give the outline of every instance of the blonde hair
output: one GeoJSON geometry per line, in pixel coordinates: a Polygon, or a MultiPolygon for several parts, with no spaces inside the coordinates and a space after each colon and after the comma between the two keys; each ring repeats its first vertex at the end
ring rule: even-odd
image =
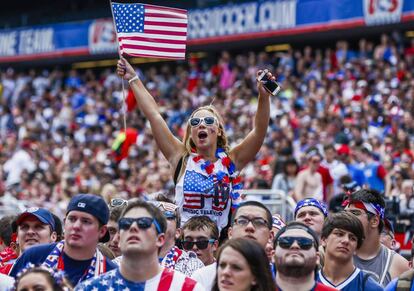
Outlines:
{"type": "MultiPolygon", "coordinates": [[[[221,132],[221,135],[217,137],[217,147],[219,148],[223,148],[227,154],[230,150],[228,145],[227,136],[225,132],[222,118],[215,107],[212,105],[206,105],[208,106],[204,106],[200,107],[193,111],[190,117],[191,118],[198,112],[202,110],[205,110],[210,112],[217,118],[218,122],[219,132],[221,132]]],[[[183,140],[187,153],[191,153],[193,148],[197,148],[196,147],[191,137],[191,128],[187,121],[186,129],[183,140]]]]}
{"type": "Polygon", "coordinates": [[[117,188],[113,185],[114,184],[108,183],[104,185],[101,191],[101,195],[108,204],[110,203],[111,199],[116,197],[117,195],[117,188]]]}

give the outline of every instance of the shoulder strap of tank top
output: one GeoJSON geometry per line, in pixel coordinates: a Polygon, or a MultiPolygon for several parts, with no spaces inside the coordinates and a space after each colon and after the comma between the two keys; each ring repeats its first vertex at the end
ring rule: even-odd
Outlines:
{"type": "Polygon", "coordinates": [[[175,185],[176,185],[183,173],[186,167],[187,161],[188,153],[185,153],[180,159],[175,170],[173,180],[175,185]]]}
{"type": "Polygon", "coordinates": [[[386,248],[387,254],[387,258],[385,267],[382,274],[381,278],[379,282],[380,286],[381,284],[382,286],[385,279],[387,273],[390,266],[392,254],[392,251],[390,249],[386,248]]]}

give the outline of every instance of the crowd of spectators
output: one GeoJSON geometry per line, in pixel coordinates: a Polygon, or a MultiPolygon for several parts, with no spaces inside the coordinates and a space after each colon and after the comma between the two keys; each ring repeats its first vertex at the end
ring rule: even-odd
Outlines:
{"type": "MultiPolygon", "coordinates": [[[[413,195],[414,125],[413,119],[414,107],[414,41],[408,43],[397,34],[381,36],[378,42],[361,39],[355,48],[345,41],[338,41],[335,48],[304,48],[272,53],[260,52],[234,54],[224,51],[213,64],[206,59],[191,58],[187,64],[161,64],[138,72],[151,94],[156,99],[169,126],[175,135],[182,137],[184,126],[191,112],[200,105],[215,104],[226,121],[226,131],[232,144],[238,143],[250,130],[257,100],[255,73],[259,69],[267,68],[276,75],[282,87],[280,95],[271,99],[271,120],[267,136],[255,162],[250,164],[242,173],[245,189],[276,188],[294,195],[296,173],[315,160],[315,155],[307,155],[316,149],[319,162],[330,171],[332,185],[329,196],[323,189],[325,200],[340,192],[343,177],[348,175],[361,186],[367,185],[388,195],[401,196],[405,207],[410,209],[410,199],[413,195]],[[285,168],[284,161],[296,166],[285,168]],[[283,175],[290,176],[287,182],[283,182],[283,175]]],[[[141,113],[134,109],[126,114],[127,127],[138,130],[137,142],[130,147],[128,158],[116,163],[111,147],[123,125],[123,99],[121,80],[115,73],[115,67],[100,71],[54,70],[19,72],[11,68],[1,71],[0,88],[0,196],[6,196],[2,203],[10,203],[10,197],[54,210],[61,217],[71,197],[78,193],[102,194],[107,201],[114,197],[131,198],[162,191],[173,197],[174,187],[171,170],[155,144],[149,127],[141,113]]]]}

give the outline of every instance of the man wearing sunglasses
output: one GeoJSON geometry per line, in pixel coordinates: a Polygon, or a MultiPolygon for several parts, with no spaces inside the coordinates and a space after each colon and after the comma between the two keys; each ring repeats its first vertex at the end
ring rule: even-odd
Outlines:
{"type": "MultiPolygon", "coordinates": [[[[267,207],[261,203],[256,201],[246,201],[248,202],[241,203],[234,213],[232,219],[232,226],[228,229],[229,238],[247,238],[255,240],[265,249],[268,241],[273,239],[274,235],[272,231],[272,221],[273,221],[271,213],[267,207]]],[[[215,262],[195,272],[192,277],[203,285],[207,290],[211,290],[216,274],[217,267],[215,262]]]]}
{"type": "Polygon", "coordinates": [[[397,277],[404,272],[409,269],[408,261],[400,255],[381,244],[380,240],[380,236],[384,226],[384,211],[385,203],[380,193],[372,189],[361,189],[351,194],[343,204],[345,211],[352,213],[359,219],[363,226],[365,239],[354,257],[354,262],[357,267],[371,274],[372,276],[381,286],[385,287],[393,278],[397,277]]]}
{"type": "Polygon", "coordinates": [[[325,263],[322,269],[318,271],[318,280],[325,285],[344,291],[362,290],[371,291],[379,291],[384,289],[368,274],[364,272],[355,266],[353,262],[353,255],[358,248],[362,245],[364,238],[364,233],[362,223],[353,215],[346,212],[331,214],[325,221],[323,225],[321,243],[325,249],[325,263]]]}
{"type": "Polygon", "coordinates": [[[123,255],[118,269],[113,270],[99,277],[84,283],[76,288],[77,291],[86,290],[97,291],[118,290],[202,290],[200,284],[180,273],[163,267],[159,264],[158,256],[161,249],[165,242],[165,234],[167,227],[167,222],[165,217],[159,209],[152,204],[142,201],[137,200],[130,202],[123,212],[119,220],[120,246],[123,255]]]}
{"type": "Polygon", "coordinates": [[[210,218],[206,216],[194,216],[187,221],[184,225],[182,229],[182,239],[181,244],[184,250],[188,251],[192,251],[196,253],[198,258],[202,261],[205,266],[209,265],[215,262],[214,254],[217,249],[218,245],[218,240],[219,234],[217,225],[210,218]]]}
{"type": "Polygon", "coordinates": [[[157,207],[161,211],[167,222],[167,227],[165,235],[165,243],[161,249],[159,256],[159,259],[163,267],[180,272],[187,276],[191,276],[195,270],[202,268],[204,265],[197,257],[196,253],[189,251],[180,249],[176,244],[176,240],[181,236],[181,229],[179,228],[180,222],[180,217],[178,211],[178,207],[172,203],[161,201],[151,201],[151,203],[157,207]]]}
{"type": "MultiPolygon", "coordinates": [[[[159,260],[162,266],[168,269],[178,271],[190,277],[194,271],[203,267],[204,265],[194,252],[188,252],[181,249],[176,245],[176,240],[180,238],[181,231],[178,227],[180,224],[180,217],[178,211],[178,207],[172,203],[164,201],[147,201],[151,204],[158,208],[166,219],[167,223],[167,227],[165,233],[165,242],[161,248],[159,254],[159,260]]],[[[119,265],[122,259],[122,255],[113,260],[113,262],[119,265]]],[[[128,206],[128,203],[123,204],[128,206]]]]}
{"type": "Polygon", "coordinates": [[[318,249],[319,245],[318,238],[314,231],[303,223],[294,221],[289,223],[279,231],[275,238],[274,249],[275,247],[275,262],[277,271],[275,281],[276,279],[277,290],[311,290],[315,291],[328,290],[338,290],[324,285],[315,280],[315,271],[319,263],[318,249]]]}

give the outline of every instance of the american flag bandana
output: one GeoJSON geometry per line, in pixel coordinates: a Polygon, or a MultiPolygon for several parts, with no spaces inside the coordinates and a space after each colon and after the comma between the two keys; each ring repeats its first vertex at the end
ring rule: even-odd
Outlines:
{"type": "Polygon", "coordinates": [[[352,201],[351,203],[349,199],[343,202],[342,205],[343,206],[345,207],[351,204],[355,206],[356,208],[367,211],[368,212],[375,215],[379,215],[381,219],[384,219],[385,211],[379,204],[366,202],[358,201],[352,201]]]}
{"type": "MultiPolygon", "coordinates": [[[[106,272],[105,263],[105,258],[99,250],[96,250],[90,266],[83,276],[80,279],[78,283],[82,281],[86,280],[90,278],[99,276],[101,274],[106,272]]],[[[55,247],[46,259],[42,265],[54,270],[58,270],[62,267],[59,266],[59,261],[62,255],[63,250],[64,246],[64,241],[59,241],[55,247]]],[[[60,270],[63,271],[65,270],[60,270]]]]}
{"type": "Polygon", "coordinates": [[[307,198],[298,202],[294,212],[295,218],[297,213],[302,207],[308,206],[312,206],[317,208],[322,212],[325,217],[328,215],[328,211],[326,206],[325,203],[318,200],[314,198],[307,198]]]}

